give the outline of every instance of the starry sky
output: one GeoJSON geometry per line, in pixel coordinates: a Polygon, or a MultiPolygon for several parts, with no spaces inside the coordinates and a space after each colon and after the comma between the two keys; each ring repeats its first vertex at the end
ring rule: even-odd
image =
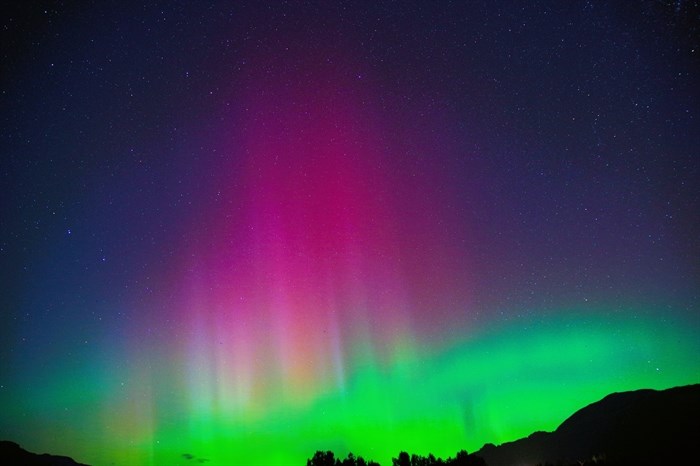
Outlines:
{"type": "Polygon", "coordinates": [[[303,464],[317,449],[350,452],[387,464],[400,450],[444,456],[554,428],[573,411],[614,391],[700,383],[700,240],[699,9],[696,2],[536,1],[485,2],[12,2],[2,7],[0,100],[0,435],[31,450],[66,455],[93,465],[226,464],[303,464]]]}

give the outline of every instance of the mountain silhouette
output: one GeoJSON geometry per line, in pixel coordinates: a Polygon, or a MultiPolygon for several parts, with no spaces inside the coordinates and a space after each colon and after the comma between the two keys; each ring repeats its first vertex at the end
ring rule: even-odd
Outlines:
{"type": "Polygon", "coordinates": [[[601,462],[607,465],[673,465],[696,464],[697,442],[700,437],[700,384],[696,384],[659,391],[648,389],[611,394],[581,409],[568,418],[553,432],[536,432],[525,438],[500,445],[487,444],[474,454],[485,459],[489,466],[499,466],[549,464],[578,464],[582,462],[601,462]]]}
{"type": "Polygon", "coordinates": [[[0,464],[11,466],[88,466],[77,462],[70,458],[65,456],[58,456],[46,454],[37,454],[29,452],[20,447],[17,443],[9,441],[0,440],[0,464]]]}
{"type": "MultiPolygon", "coordinates": [[[[471,456],[483,458],[488,466],[520,466],[544,464],[571,465],[585,464],[624,465],[697,465],[697,442],[700,437],[700,383],[661,391],[646,389],[612,394],[577,411],[562,423],[554,432],[536,432],[525,438],[499,445],[487,444],[471,456]]],[[[9,441],[0,441],[0,464],[11,466],[84,466],[68,457],[32,453],[23,449],[16,443],[9,441]]]]}

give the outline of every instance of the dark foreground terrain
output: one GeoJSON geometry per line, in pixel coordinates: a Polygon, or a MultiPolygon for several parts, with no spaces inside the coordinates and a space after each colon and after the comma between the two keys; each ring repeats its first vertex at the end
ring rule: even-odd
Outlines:
{"type": "Polygon", "coordinates": [[[519,464],[575,464],[586,461],[592,464],[649,465],[674,465],[697,464],[698,442],[700,438],[700,384],[657,391],[648,389],[612,394],[581,409],[568,418],[553,433],[537,432],[526,438],[498,446],[486,445],[474,454],[483,458],[489,466],[503,466],[519,464]]]}
{"type": "MultiPolygon", "coordinates": [[[[539,465],[566,466],[583,465],[612,466],[697,465],[698,441],[700,437],[700,384],[658,391],[648,389],[612,394],[579,410],[567,419],[553,432],[536,432],[525,438],[497,446],[488,444],[472,454],[462,451],[455,456],[447,459],[414,455],[402,452],[392,460],[392,466],[530,466],[539,465]]],[[[364,466],[371,463],[351,456],[344,459],[334,458],[332,452],[318,452],[306,462],[308,466],[364,466]]]]}
{"type": "Polygon", "coordinates": [[[37,454],[26,451],[17,444],[13,442],[9,441],[0,440],[0,464],[7,466],[87,466],[79,463],[68,457],[62,456],[58,456],[47,454],[37,454]]]}
{"type": "MultiPolygon", "coordinates": [[[[431,466],[444,465],[467,466],[477,465],[500,466],[523,465],[558,465],[562,466],[586,464],[591,465],[697,465],[698,441],[700,437],[700,384],[657,391],[648,389],[612,394],[579,410],[567,419],[553,432],[536,432],[525,438],[497,446],[488,444],[470,456],[463,450],[453,458],[443,459],[432,456],[424,457],[401,452],[392,462],[394,466],[431,466]]],[[[10,441],[0,441],[0,464],[8,466],[84,466],[68,457],[31,453],[10,441]]],[[[336,458],[332,452],[318,452],[306,462],[310,466],[361,466],[378,464],[352,455],[344,459],[336,458]]]]}

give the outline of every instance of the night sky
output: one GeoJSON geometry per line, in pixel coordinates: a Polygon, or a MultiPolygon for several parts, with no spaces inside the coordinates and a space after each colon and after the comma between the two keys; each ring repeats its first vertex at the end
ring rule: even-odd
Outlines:
{"type": "Polygon", "coordinates": [[[232,464],[302,464],[318,449],[357,454],[388,464],[400,450],[444,456],[554,428],[573,411],[611,392],[700,383],[700,38],[697,1],[476,2],[14,2],[1,8],[0,126],[0,438],[16,441],[29,450],[66,455],[93,465],[232,464]]]}

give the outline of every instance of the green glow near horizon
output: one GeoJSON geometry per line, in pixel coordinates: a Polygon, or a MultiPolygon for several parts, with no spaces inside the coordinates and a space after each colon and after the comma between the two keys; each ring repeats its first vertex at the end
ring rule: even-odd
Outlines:
{"type": "Polygon", "coordinates": [[[463,448],[473,452],[486,442],[497,444],[527,435],[536,430],[552,430],[574,411],[612,392],[643,388],[662,388],[700,382],[700,343],[693,338],[694,330],[683,322],[645,318],[629,319],[584,314],[548,320],[541,324],[521,322],[473,335],[434,353],[421,354],[413,347],[384,366],[363,356],[364,365],[354,367],[343,390],[324,389],[304,402],[277,402],[257,411],[223,414],[216,405],[191,407],[175,380],[145,364],[134,381],[136,389],[123,394],[106,379],[97,384],[94,374],[76,373],[76,379],[34,397],[31,409],[49,412],[61,429],[53,442],[32,446],[31,438],[21,439],[27,448],[70,454],[79,461],[96,464],[186,464],[185,453],[209,460],[207,465],[246,464],[301,464],[317,450],[331,450],[343,457],[350,451],[386,465],[400,450],[446,457],[463,448]],[[57,402],[72,408],[63,411],[55,406],[57,402]],[[65,445],[75,445],[71,452],[64,451],[65,445]],[[65,430],[65,425],[75,426],[75,431],[65,430]]]}

